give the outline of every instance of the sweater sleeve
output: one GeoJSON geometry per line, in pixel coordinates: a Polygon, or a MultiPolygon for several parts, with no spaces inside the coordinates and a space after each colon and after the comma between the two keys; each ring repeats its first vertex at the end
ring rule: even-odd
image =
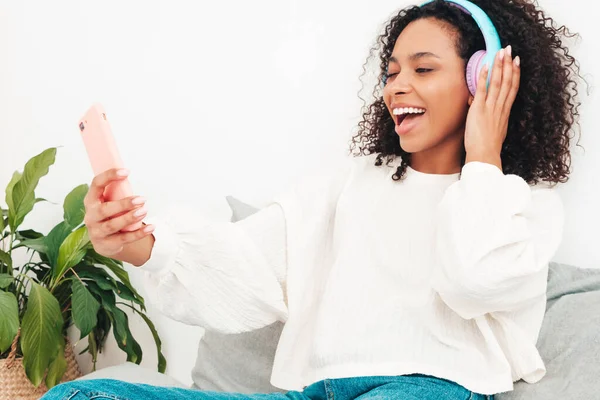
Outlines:
{"type": "Polygon", "coordinates": [[[264,327],[278,320],[284,322],[287,318],[287,306],[285,300],[286,249],[284,215],[279,205],[273,203],[243,220],[234,223],[227,220],[216,220],[195,210],[178,210],[145,220],[155,225],[155,242],[150,259],[140,267],[145,273],[145,285],[149,299],[160,311],[171,318],[187,324],[200,326],[208,330],[224,333],[238,333],[264,327]]]}
{"type": "Polygon", "coordinates": [[[436,241],[438,264],[433,276],[433,287],[447,305],[465,319],[471,319],[492,312],[516,310],[545,298],[549,263],[561,242],[564,216],[562,201],[557,192],[546,183],[531,186],[517,175],[504,175],[495,165],[479,162],[470,162],[463,167],[461,179],[447,188],[439,205],[436,241]]]}

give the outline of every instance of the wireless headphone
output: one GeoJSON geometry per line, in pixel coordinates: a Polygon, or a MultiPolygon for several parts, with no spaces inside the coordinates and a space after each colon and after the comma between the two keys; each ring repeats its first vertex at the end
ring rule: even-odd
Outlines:
{"type": "MultiPolygon", "coordinates": [[[[497,52],[501,49],[500,39],[498,33],[488,15],[478,6],[466,0],[444,0],[469,15],[474,19],[483,35],[485,42],[486,49],[475,52],[470,58],[467,64],[466,71],[466,81],[471,94],[474,96],[476,92],[478,77],[480,72],[484,65],[489,65],[486,89],[489,84],[491,75],[493,62],[497,52]]],[[[436,0],[428,0],[420,6],[422,6],[430,3],[436,0]]],[[[388,78],[384,75],[383,83],[384,87],[388,78]]]]}

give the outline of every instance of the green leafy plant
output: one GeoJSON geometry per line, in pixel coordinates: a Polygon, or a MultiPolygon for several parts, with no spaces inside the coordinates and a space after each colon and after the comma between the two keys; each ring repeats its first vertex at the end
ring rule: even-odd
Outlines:
{"type": "Polygon", "coordinates": [[[158,371],[165,372],[166,362],[161,350],[161,341],[153,324],[146,314],[144,300],[131,284],[128,274],[120,261],[105,257],[95,252],[89,240],[86,227],[83,223],[85,210],[83,200],[89,188],[86,184],[75,187],[64,199],[64,219],[45,235],[34,230],[18,230],[22,223],[35,204],[47,200],[35,197],[35,190],[40,179],[47,174],[56,157],[57,148],[49,148],[28,161],[22,173],[15,171],[6,189],[7,210],[1,207],[0,228],[0,358],[7,358],[13,342],[17,343],[17,356],[22,357],[26,376],[37,387],[43,380],[49,389],[58,383],[65,372],[67,365],[64,355],[67,329],[73,324],[81,331],[80,338],[88,338],[88,347],[81,352],[90,352],[95,369],[98,354],[102,350],[111,329],[120,349],[127,354],[127,360],[139,364],[144,353],[130,331],[128,317],[121,307],[127,307],[144,320],[152,333],[158,352],[158,371]],[[20,248],[28,261],[17,265],[13,262],[15,251],[20,248]]]}

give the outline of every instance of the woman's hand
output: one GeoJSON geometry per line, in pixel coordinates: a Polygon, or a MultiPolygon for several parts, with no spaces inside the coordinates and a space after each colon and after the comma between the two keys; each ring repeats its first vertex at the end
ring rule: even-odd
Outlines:
{"type": "Polygon", "coordinates": [[[499,162],[503,143],[506,137],[510,112],[518,91],[520,79],[520,60],[518,56],[513,60],[511,53],[511,45],[497,53],[493,66],[489,89],[485,90],[488,72],[488,68],[484,67],[479,75],[477,89],[467,116],[464,142],[467,155],[467,161],[479,161],[490,162],[500,167],[499,162]]]}
{"type": "Polygon", "coordinates": [[[125,179],[127,175],[119,175],[119,169],[110,169],[94,177],[89,190],[84,199],[85,213],[84,223],[87,227],[90,240],[96,252],[107,257],[112,257],[123,251],[125,246],[138,241],[152,233],[154,227],[150,225],[144,225],[140,228],[131,232],[119,232],[124,228],[136,222],[140,221],[146,216],[147,212],[144,206],[145,200],[140,197],[134,196],[115,201],[104,201],[103,194],[105,189],[110,183],[120,180],[125,179]]]}

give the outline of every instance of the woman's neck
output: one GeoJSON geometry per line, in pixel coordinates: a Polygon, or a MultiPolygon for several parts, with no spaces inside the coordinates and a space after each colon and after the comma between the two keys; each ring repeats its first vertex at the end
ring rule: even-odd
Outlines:
{"type": "Polygon", "coordinates": [[[412,169],[424,173],[430,174],[447,175],[461,172],[464,158],[464,148],[461,148],[456,151],[451,151],[446,148],[442,149],[436,148],[426,150],[416,153],[412,153],[410,159],[410,165],[412,169]]]}

